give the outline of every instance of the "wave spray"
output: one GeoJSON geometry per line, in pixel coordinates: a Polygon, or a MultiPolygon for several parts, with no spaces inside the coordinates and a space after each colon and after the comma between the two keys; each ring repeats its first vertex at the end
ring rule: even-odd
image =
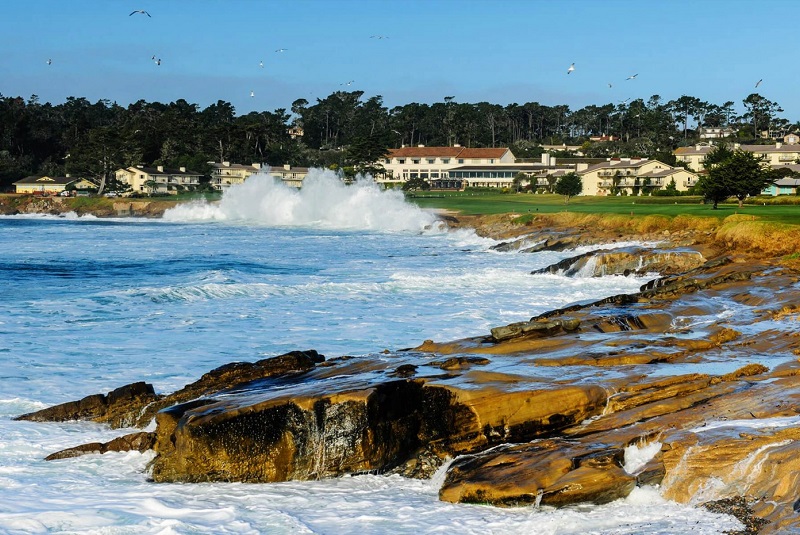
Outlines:
{"type": "Polygon", "coordinates": [[[287,186],[277,179],[264,172],[250,176],[243,184],[231,186],[218,203],[197,202],[184,204],[166,211],[163,218],[168,221],[179,222],[220,221],[252,223],[270,226],[313,227],[345,230],[349,229],[391,231],[421,231],[433,224],[437,219],[433,214],[405,201],[402,192],[395,190],[383,190],[368,177],[359,176],[353,184],[347,185],[335,171],[314,168],[310,170],[300,190],[287,186]]]}

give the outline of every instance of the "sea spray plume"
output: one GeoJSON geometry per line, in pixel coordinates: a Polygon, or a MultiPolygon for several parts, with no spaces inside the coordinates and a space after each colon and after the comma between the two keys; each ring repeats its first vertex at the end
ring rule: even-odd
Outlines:
{"type": "Polygon", "coordinates": [[[311,168],[300,190],[285,185],[265,172],[250,176],[243,184],[230,186],[218,204],[192,203],[176,207],[165,212],[164,219],[170,221],[219,221],[244,222],[272,226],[304,226],[335,229],[348,229],[394,231],[422,231],[434,224],[437,217],[406,201],[401,191],[383,190],[368,177],[359,176],[353,184],[347,185],[335,171],[311,168]]]}

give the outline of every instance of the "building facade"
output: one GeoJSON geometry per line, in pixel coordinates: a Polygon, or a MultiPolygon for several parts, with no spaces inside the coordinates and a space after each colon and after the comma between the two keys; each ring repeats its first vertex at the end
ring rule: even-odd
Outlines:
{"type": "Polygon", "coordinates": [[[644,158],[611,158],[605,162],[593,165],[578,173],[582,177],[583,187],[582,195],[596,195],[603,196],[624,194],[629,195],[648,195],[657,190],[664,189],[674,180],[676,189],[680,191],[685,191],[697,184],[698,174],[679,167],[673,167],[657,160],[651,160],[644,158]]]}
{"type": "Polygon", "coordinates": [[[45,175],[46,176],[29,176],[13,183],[16,193],[23,194],[55,195],[65,191],[68,185],[81,179],[67,177],[53,177],[45,175]]]}
{"type": "MultiPolygon", "coordinates": [[[[734,144],[730,147],[735,150],[740,149],[754,154],[763,158],[766,165],[773,167],[781,167],[797,163],[800,159],[800,140],[796,134],[790,134],[784,137],[784,142],[766,145],[746,145],[734,144]]],[[[699,172],[705,169],[704,163],[707,156],[715,147],[712,143],[703,143],[688,147],[680,147],[674,151],[677,161],[687,164],[694,172],[699,172]]]]}
{"type": "Polygon", "coordinates": [[[118,169],[115,173],[116,179],[130,187],[133,193],[157,193],[176,194],[182,191],[196,189],[199,185],[202,174],[182,167],[175,169],[164,168],[163,166],[152,167],[138,166],[134,166],[123,169],[118,169]]]}
{"type": "Polygon", "coordinates": [[[275,166],[269,168],[268,175],[281,180],[285,185],[297,188],[301,188],[304,180],[308,173],[309,169],[305,167],[294,167],[288,164],[286,164],[281,167],[275,166]]]}
{"type": "Polygon", "coordinates": [[[211,184],[213,188],[219,191],[223,191],[233,185],[242,184],[248,177],[261,171],[261,164],[257,163],[253,163],[249,165],[239,164],[233,164],[230,162],[225,161],[220,163],[215,162],[211,162],[212,167],[211,176],[211,184]]]}
{"type": "Polygon", "coordinates": [[[388,155],[381,163],[385,170],[384,176],[375,177],[378,183],[404,183],[411,179],[420,178],[430,182],[449,178],[449,170],[465,165],[492,166],[504,164],[515,164],[514,154],[507,148],[468,148],[457,145],[450,147],[426,147],[421,145],[416,147],[402,147],[398,149],[390,149],[388,155]]]}

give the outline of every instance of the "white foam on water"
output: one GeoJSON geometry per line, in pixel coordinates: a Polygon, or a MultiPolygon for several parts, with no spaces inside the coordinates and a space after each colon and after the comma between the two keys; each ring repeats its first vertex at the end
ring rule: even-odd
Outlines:
{"type": "Polygon", "coordinates": [[[775,428],[794,427],[800,425],[800,416],[789,416],[783,417],[744,419],[720,420],[708,422],[701,426],[689,430],[694,433],[703,433],[724,428],[747,428],[752,429],[775,428]]]}
{"type": "Polygon", "coordinates": [[[232,186],[226,191],[219,203],[189,203],[167,210],[162,218],[167,221],[182,222],[217,221],[253,223],[270,226],[297,226],[333,229],[346,229],[392,231],[422,231],[434,224],[436,216],[412,204],[406,202],[402,192],[395,190],[383,190],[368,177],[360,177],[352,184],[346,184],[338,174],[330,170],[310,169],[301,189],[289,187],[265,172],[251,176],[243,183],[232,186]]]}
{"type": "Polygon", "coordinates": [[[624,449],[624,470],[629,474],[635,475],[651,460],[656,456],[661,449],[662,445],[660,442],[654,441],[650,443],[642,445],[632,444],[624,449]]]}

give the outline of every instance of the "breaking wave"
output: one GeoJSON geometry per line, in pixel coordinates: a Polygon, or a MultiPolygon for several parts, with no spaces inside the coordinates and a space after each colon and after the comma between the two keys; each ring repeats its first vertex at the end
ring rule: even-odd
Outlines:
{"type": "Polygon", "coordinates": [[[287,186],[264,172],[249,177],[243,184],[231,186],[218,203],[197,202],[178,206],[165,212],[163,220],[180,222],[218,221],[252,223],[270,226],[313,227],[341,230],[422,231],[436,223],[435,215],[405,201],[402,192],[394,190],[383,190],[368,177],[359,177],[352,185],[345,184],[335,171],[311,168],[300,190],[287,186]]]}

